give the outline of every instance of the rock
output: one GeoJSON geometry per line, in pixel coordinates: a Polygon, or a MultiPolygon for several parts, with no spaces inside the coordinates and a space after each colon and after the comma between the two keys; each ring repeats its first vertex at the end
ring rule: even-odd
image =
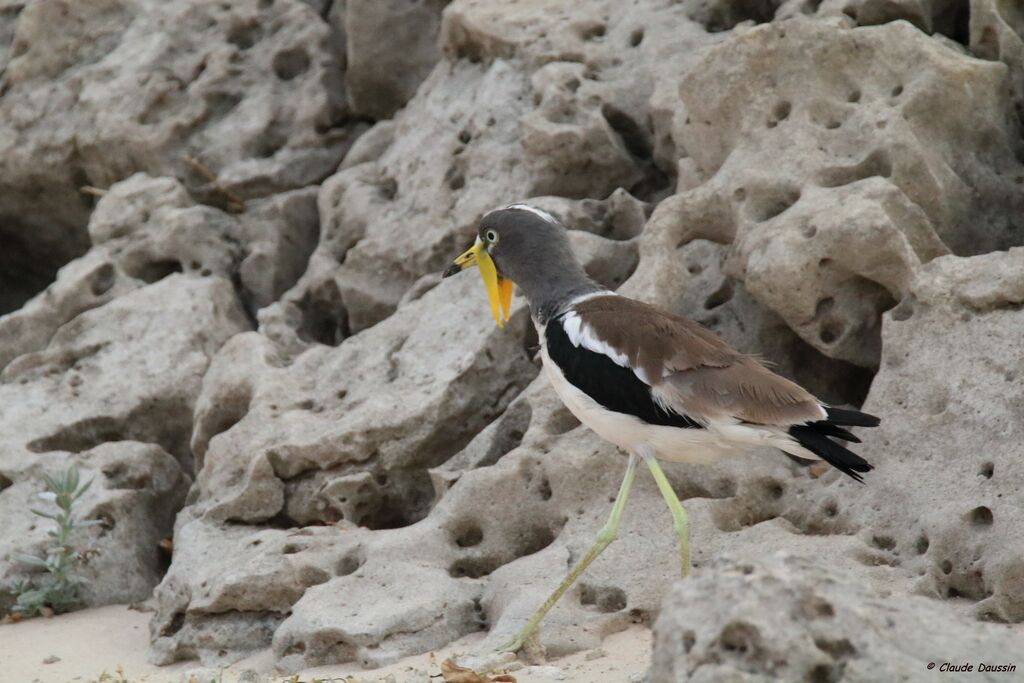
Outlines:
{"type": "Polygon", "coordinates": [[[1024,17],[1013,7],[990,0],[972,0],[970,10],[970,50],[977,56],[985,59],[1001,61],[1009,68],[1013,86],[1015,106],[1019,117],[1024,108],[1024,52],[1024,17]]]}
{"type": "Polygon", "coordinates": [[[922,269],[911,295],[886,317],[883,332],[883,361],[865,408],[898,416],[865,440],[865,446],[885,453],[880,485],[871,488],[860,505],[881,561],[896,562],[919,577],[917,592],[935,597],[968,599],[975,616],[981,619],[1014,622],[1024,619],[1024,568],[1020,556],[1020,477],[1014,465],[1024,453],[1022,429],[1024,414],[1018,391],[1021,372],[1015,329],[1024,322],[1021,304],[1024,300],[1024,248],[968,258],[942,257],[922,269]],[[894,507],[892,497],[902,481],[922,481],[894,507]],[[944,432],[939,426],[953,419],[959,424],[955,434],[944,432]]]}
{"type": "MultiPolygon", "coordinates": [[[[926,33],[939,33],[961,42],[965,42],[969,12],[967,3],[959,3],[954,0],[825,0],[818,7],[816,16],[838,16],[847,17],[862,26],[880,25],[901,20],[908,21],[926,33]]],[[[793,14],[800,11],[798,3],[790,2],[793,14]]],[[[786,11],[780,10],[780,15],[786,15],[786,11]]]]}
{"type": "MultiPolygon", "coordinates": [[[[851,572],[804,557],[776,553],[755,561],[720,560],[699,577],[677,583],[667,598],[656,625],[650,682],[657,683],[680,681],[873,680],[932,681],[936,675],[931,664],[948,662],[960,665],[965,656],[972,662],[1007,663],[1007,652],[1017,652],[1024,644],[1023,636],[1000,627],[953,616],[947,606],[918,596],[896,594],[884,587],[864,581],[851,572]]],[[[971,677],[990,681],[1003,680],[1006,674],[975,672],[971,677]]]]}
{"type": "Polygon", "coordinates": [[[406,0],[346,0],[344,15],[347,61],[345,84],[348,101],[354,113],[374,119],[387,119],[407,103],[441,57],[438,39],[442,11],[450,0],[419,0],[411,3],[406,0]],[[387,40],[380,39],[386,34],[387,40]]]}
{"type": "Polygon", "coordinates": [[[192,457],[187,444],[194,402],[210,358],[223,341],[247,325],[230,285],[219,278],[195,278],[176,275],[148,287],[129,290],[117,298],[80,313],[57,330],[39,350],[17,356],[0,374],[0,470],[5,489],[0,499],[6,525],[0,543],[0,604],[10,606],[9,580],[24,576],[25,567],[11,559],[14,553],[40,554],[50,526],[28,511],[35,494],[44,489],[40,475],[76,464],[85,479],[95,479],[78,512],[85,519],[99,519],[102,524],[83,531],[76,542],[98,551],[81,571],[86,604],[97,605],[145,599],[163,572],[158,541],[170,534],[175,514],[190,483],[192,457]]]}
{"type": "Polygon", "coordinates": [[[1007,70],[998,64],[971,59],[901,23],[850,29],[820,21],[796,19],[735,33],[703,53],[703,64],[688,71],[681,84],[671,136],[688,155],[694,178],[675,203],[659,205],[671,234],[651,247],[654,258],[665,259],[667,245],[700,237],[734,245],[729,271],[743,281],[754,298],[781,316],[804,340],[825,355],[869,368],[878,364],[878,315],[903,297],[916,265],[947,252],[973,255],[1019,243],[1020,230],[1008,217],[1017,214],[1021,195],[1010,187],[1022,170],[1014,157],[1007,70]],[[874,72],[879,63],[916,66],[910,71],[874,72]],[[976,120],[978,96],[988,101],[976,120]],[[801,285],[793,286],[794,273],[800,273],[801,285]],[[960,154],[966,146],[979,154],[960,154]]]}
{"type": "Polygon", "coordinates": [[[118,0],[78,3],[61,0],[41,0],[1,11],[0,25],[10,27],[11,15],[17,16],[0,98],[0,235],[12,245],[4,254],[1,271],[13,278],[0,311],[10,310],[47,285],[58,267],[87,250],[85,227],[94,199],[79,190],[84,185],[106,188],[140,170],[155,176],[178,176],[207,201],[224,203],[224,190],[247,199],[314,184],[332,172],[363,125],[339,126],[344,114],[340,68],[334,54],[329,27],[304,3],[292,0],[263,4],[256,0],[220,5],[202,1],[125,3],[118,0]],[[182,157],[195,157],[218,176],[214,185],[182,157]]]}
{"type": "MultiPolygon", "coordinates": [[[[0,514],[11,530],[0,535],[0,582],[26,575],[10,554],[41,551],[46,526],[25,510],[46,471],[72,462],[96,482],[81,503],[82,515],[99,521],[79,541],[100,551],[86,568],[88,604],[146,598],[156,581],[151,637],[155,662],[195,659],[218,667],[269,645],[278,667],[291,671],[343,661],[372,666],[437,648],[471,632],[489,631],[472,663],[518,629],[593,541],[622,476],[623,456],[580,426],[538,375],[537,337],[520,296],[504,329],[496,329],[475,275],[441,281],[439,273],[473,238],[480,216],[496,207],[527,199],[561,218],[585,267],[601,284],[702,321],[744,352],[762,355],[829,403],[861,405],[884,418],[858,448],[876,467],[864,486],[766,449],[704,467],[675,464],[665,469],[691,515],[694,571],[665,609],[654,674],[699,680],[834,679],[922,675],[922,660],[954,634],[1020,649],[1008,628],[971,621],[1024,621],[1020,483],[1019,320],[1024,294],[1020,132],[1022,16],[1006,2],[934,0],[795,0],[446,2],[121,0],[0,2],[0,388],[0,514]],[[830,601],[833,617],[808,620],[798,608],[804,592],[830,601]]],[[[612,632],[655,619],[678,566],[669,516],[650,478],[641,474],[615,542],[549,614],[527,659],[593,650],[612,632]]]]}
{"type": "Polygon", "coordinates": [[[0,318],[0,330],[8,341],[0,351],[0,369],[18,355],[42,349],[57,330],[83,312],[102,305],[126,293],[179,271],[202,276],[216,275],[238,283],[240,297],[250,312],[276,299],[301,276],[314,245],[318,228],[314,190],[297,190],[250,202],[242,214],[235,215],[195,203],[179,180],[136,174],[115,185],[100,199],[88,225],[89,235],[96,248],[64,267],[53,284],[18,311],[0,318]]]}

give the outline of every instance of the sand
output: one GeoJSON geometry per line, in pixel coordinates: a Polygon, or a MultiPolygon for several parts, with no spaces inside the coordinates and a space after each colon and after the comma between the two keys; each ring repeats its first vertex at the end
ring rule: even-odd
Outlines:
{"type": "MultiPolygon", "coordinates": [[[[110,606],[85,610],[52,618],[38,618],[15,624],[0,625],[0,680],[4,683],[88,683],[101,680],[105,671],[110,682],[126,680],[132,683],[178,683],[194,676],[196,683],[237,683],[245,671],[256,671],[255,680],[247,673],[246,681],[288,681],[292,678],[273,673],[271,652],[263,651],[222,670],[203,668],[196,662],[184,662],[165,667],[157,667],[147,662],[149,614],[132,610],[125,606],[110,606]]],[[[519,683],[545,683],[557,680],[578,681],[590,683],[623,683],[639,679],[648,667],[652,633],[640,625],[606,638],[600,649],[550,661],[543,667],[524,667],[512,672],[519,683]]],[[[301,672],[297,680],[332,679],[341,683],[348,677],[357,682],[420,683],[439,673],[438,664],[450,655],[472,652],[484,634],[474,634],[430,655],[411,656],[381,669],[364,670],[352,665],[321,667],[301,672]]],[[[444,680],[438,676],[429,681],[440,683],[444,680]]]]}

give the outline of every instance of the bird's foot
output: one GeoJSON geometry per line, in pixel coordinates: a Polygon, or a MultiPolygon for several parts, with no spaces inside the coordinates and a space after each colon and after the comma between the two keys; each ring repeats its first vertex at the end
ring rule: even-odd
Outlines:
{"type": "Polygon", "coordinates": [[[521,650],[524,644],[523,640],[517,636],[516,636],[495,648],[495,652],[505,652],[516,653],[521,650]]]}
{"type": "Polygon", "coordinates": [[[517,653],[521,650],[528,651],[538,649],[540,645],[536,638],[536,626],[528,626],[522,629],[512,638],[496,648],[495,652],[504,652],[517,653]]]}

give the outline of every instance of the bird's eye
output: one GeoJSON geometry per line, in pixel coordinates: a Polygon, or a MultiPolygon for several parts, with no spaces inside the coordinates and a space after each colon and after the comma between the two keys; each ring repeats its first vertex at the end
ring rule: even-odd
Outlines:
{"type": "Polygon", "coordinates": [[[493,244],[497,243],[499,238],[498,233],[494,230],[488,230],[485,234],[485,239],[488,243],[493,244]]]}

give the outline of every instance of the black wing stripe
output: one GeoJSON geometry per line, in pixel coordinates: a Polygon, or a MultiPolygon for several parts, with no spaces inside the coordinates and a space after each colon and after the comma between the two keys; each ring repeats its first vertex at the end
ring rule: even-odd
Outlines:
{"type": "Polygon", "coordinates": [[[649,385],[640,380],[632,370],[619,365],[606,355],[573,345],[563,327],[562,317],[549,320],[544,331],[548,356],[558,367],[569,382],[605,408],[611,411],[632,415],[650,424],[683,428],[702,428],[700,424],[689,418],[664,409],[654,401],[649,385]]]}

